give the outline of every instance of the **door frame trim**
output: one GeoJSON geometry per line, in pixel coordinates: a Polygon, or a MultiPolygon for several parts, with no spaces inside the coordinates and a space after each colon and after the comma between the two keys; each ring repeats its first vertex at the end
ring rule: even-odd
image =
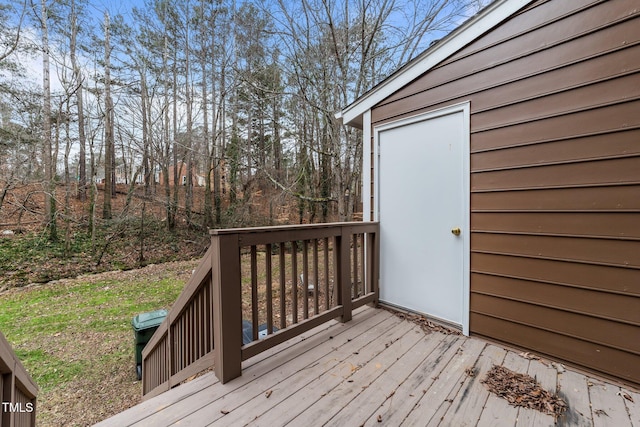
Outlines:
{"type": "Polygon", "coordinates": [[[462,184],[462,193],[463,220],[461,237],[463,241],[463,275],[462,292],[463,296],[462,307],[462,331],[464,335],[469,336],[470,297],[470,176],[470,101],[456,104],[385,123],[373,127],[374,169],[373,173],[375,202],[374,221],[380,221],[380,196],[379,191],[380,169],[380,134],[387,130],[456,113],[462,113],[463,121],[463,128],[461,170],[463,175],[462,184]]]}

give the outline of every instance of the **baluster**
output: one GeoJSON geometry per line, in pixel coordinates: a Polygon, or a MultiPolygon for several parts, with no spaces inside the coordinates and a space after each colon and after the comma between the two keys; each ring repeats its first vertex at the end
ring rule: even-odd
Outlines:
{"type": "Polygon", "coordinates": [[[297,289],[298,291],[297,260],[297,242],[292,240],[291,245],[292,274],[292,321],[295,325],[298,321],[298,296],[297,289]]]}
{"type": "Polygon", "coordinates": [[[351,298],[357,298],[359,294],[358,277],[359,277],[358,273],[358,234],[353,234],[351,238],[353,245],[352,251],[353,255],[353,283],[352,285],[353,289],[352,293],[351,298]]]}
{"type": "Polygon", "coordinates": [[[280,272],[280,329],[286,328],[286,293],[285,258],[285,243],[281,241],[280,246],[279,256],[280,272]]]}
{"type": "Polygon", "coordinates": [[[308,284],[309,278],[308,280],[309,275],[308,262],[308,241],[304,239],[303,244],[303,293],[304,297],[303,304],[304,315],[304,319],[308,319],[309,315],[308,298],[308,284]]]}
{"type": "Polygon", "coordinates": [[[191,359],[192,338],[190,320],[190,312],[193,307],[189,306],[183,316],[184,332],[183,336],[184,338],[183,344],[184,358],[184,362],[180,369],[187,367],[191,362],[190,357],[191,359]]]}
{"type": "Polygon", "coordinates": [[[267,333],[272,335],[273,331],[273,306],[272,283],[272,245],[267,243],[266,248],[265,260],[266,264],[266,299],[267,321],[267,333]]]}
{"type": "Polygon", "coordinates": [[[319,314],[319,302],[318,298],[319,288],[319,271],[318,248],[318,239],[313,239],[313,259],[314,281],[313,285],[314,289],[314,315],[319,314]]]}
{"type": "Polygon", "coordinates": [[[250,267],[251,271],[251,301],[252,323],[252,340],[258,340],[258,294],[257,271],[257,252],[256,247],[254,244],[251,248],[251,263],[250,267]]]}
{"type": "Polygon", "coordinates": [[[362,283],[362,295],[366,295],[371,290],[366,284],[366,278],[369,276],[365,272],[366,264],[365,259],[365,234],[360,234],[360,274],[361,279],[362,283]]]}
{"type": "Polygon", "coordinates": [[[325,237],[323,241],[324,251],[324,289],[325,297],[324,302],[325,310],[328,310],[330,307],[330,303],[329,280],[329,239],[325,237]]]}

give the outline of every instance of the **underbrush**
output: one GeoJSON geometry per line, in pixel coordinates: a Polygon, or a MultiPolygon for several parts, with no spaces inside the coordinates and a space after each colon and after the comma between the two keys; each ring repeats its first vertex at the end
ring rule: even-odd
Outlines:
{"type": "Polygon", "coordinates": [[[207,231],[192,229],[185,226],[179,226],[169,232],[164,222],[153,218],[145,218],[143,223],[140,218],[132,217],[102,223],[93,236],[83,228],[79,227],[71,230],[67,237],[61,236],[52,242],[46,232],[31,232],[0,237],[0,290],[15,287],[20,287],[32,283],[40,283],[92,273],[114,270],[127,270],[153,264],[197,258],[203,254],[209,243],[209,235],[207,231]]]}

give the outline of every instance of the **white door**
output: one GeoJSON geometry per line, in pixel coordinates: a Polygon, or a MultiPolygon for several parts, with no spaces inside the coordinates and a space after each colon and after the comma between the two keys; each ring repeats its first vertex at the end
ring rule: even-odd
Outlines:
{"type": "Polygon", "coordinates": [[[384,125],[374,130],[378,149],[378,219],[380,223],[380,300],[389,304],[437,318],[460,326],[468,334],[469,194],[468,186],[469,130],[469,108],[468,103],[384,125]]]}

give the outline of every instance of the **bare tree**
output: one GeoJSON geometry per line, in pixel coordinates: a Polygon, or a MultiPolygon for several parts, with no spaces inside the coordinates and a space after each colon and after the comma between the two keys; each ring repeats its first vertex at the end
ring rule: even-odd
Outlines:
{"type": "Polygon", "coordinates": [[[112,215],[111,199],[115,195],[115,146],[114,125],[113,121],[114,117],[113,101],[111,95],[111,74],[110,59],[111,55],[110,34],[110,20],[109,13],[105,11],[104,16],[104,62],[105,108],[104,112],[105,116],[105,156],[104,161],[105,167],[103,219],[111,219],[112,215]]]}
{"type": "Polygon", "coordinates": [[[85,124],[83,94],[84,80],[77,58],[78,18],[78,14],[75,0],[71,0],[70,23],[71,28],[70,39],[70,58],[73,71],[74,81],[77,86],[75,94],[77,109],[77,118],[79,149],[78,172],[78,187],[77,198],[83,201],[86,200],[86,188],[87,184],[86,163],[86,145],[85,124]]]}
{"type": "Polygon", "coordinates": [[[21,3],[15,2],[5,6],[0,11],[0,50],[0,64],[7,60],[19,47],[23,23],[27,12],[27,1],[23,0],[21,3]],[[11,14],[15,14],[18,15],[18,21],[14,26],[9,23],[11,14]]]}
{"type": "Polygon", "coordinates": [[[57,240],[56,214],[55,181],[56,164],[57,160],[52,154],[53,146],[52,148],[51,121],[52,116],[51,107],[50,57],[49,48],[48,17],[48,12],[46,0],[41,0],[40,20],[42,41],[43,91],[43,153],[45,173],[45,223],[49,230],[49,239],[57,240]]]}

